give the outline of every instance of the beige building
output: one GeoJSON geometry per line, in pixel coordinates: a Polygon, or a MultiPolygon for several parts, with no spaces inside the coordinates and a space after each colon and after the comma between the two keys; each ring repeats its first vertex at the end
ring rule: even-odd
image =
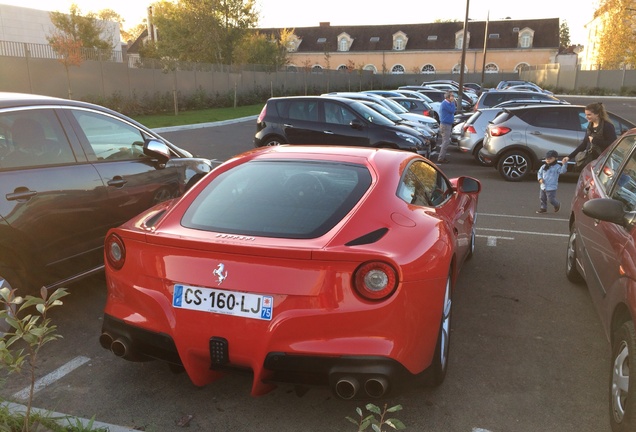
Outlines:
{"type": "MultiPolygon", "coordinates": [[[[460,69],[464,31],[462,22],[445,22],[439,23],[363,26],[332,26],[328,23],[321,23],[316,27],[295,28],[287,45],[289,54],[289,68],[318,71],[322,69],[336,69],[341,70],[362,69],[380,73],[398,74],[403,73],[433,74],[438,73],[459,73],[460,69]]],[[[525,66],[554,63],[559,50],[559,18],[547,19],[483,21],[468,21],[465,66],[465,73],[484,71],[488,73],[514,72],[525,66]]],[[[279,35],[282,29],[260,29],[264,33],[279,35]]]]}

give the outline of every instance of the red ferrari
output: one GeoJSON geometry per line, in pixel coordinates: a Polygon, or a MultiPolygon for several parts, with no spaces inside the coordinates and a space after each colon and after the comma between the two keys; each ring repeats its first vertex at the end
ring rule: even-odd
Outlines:
{"type": "Polygon", "coordinates": [[[474,227],[480,183],[471,177],[447,178],[432,162],[414,153],[399,150],[324,146],[276,146],[256,149],[231,159],[211,172],[183,197],[156,206],[109,233],[104,244],[108,295],[100,344],[122,358],[135,361],[159,359],[187,372],[194,385],[202,386],[235,369],[253,372],[252,395],[264,394],[281,382],[309,385],[328,385],[342,399],[380,397],[401,384],[422,376],[435,386],[442,382],[447,371],[453,287],[462,264],[473,253],[475,238],[474,227]]]}

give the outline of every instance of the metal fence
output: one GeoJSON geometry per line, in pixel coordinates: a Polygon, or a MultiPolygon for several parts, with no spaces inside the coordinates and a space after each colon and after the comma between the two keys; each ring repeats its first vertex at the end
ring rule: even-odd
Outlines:
{"type": "MultiPolygon", "coordinates": [[[[0,91],[21,92],[84,100],[126,99],[138,100],[160,94],[189,96],[205,94],[209,97],[236,100],[244,96],[249,98],[295,94],[318,94],[334,91],[352,91],[393,88],[403,85],[419,85],[424,81],[435,79],[459,79],[459,74],[374,74],[369,71],[287,69],[260,65],[227,65],[183,62],[166,62],[153,59],[141,60],[137,57],[125,55],[118,51],[83,49],[83,62],[78,66],[65,67],[49,45],[8,42],[0,41],[0,91]]],[[[490,73],[472,72],[464,74],[464,82],[476,82],[492,88],[501,80],[520,78],[535,82],[545,87],[557,88],[562,91],[575,93],[598,87],[617,94],[625,88],[636,88],[636,70],[581,70],[575,66],[550,65],[531,66],[518,73],[490,73]]]]}

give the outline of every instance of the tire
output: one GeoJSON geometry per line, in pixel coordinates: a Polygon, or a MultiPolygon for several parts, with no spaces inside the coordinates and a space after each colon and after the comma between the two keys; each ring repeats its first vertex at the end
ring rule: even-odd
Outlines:
{"type": "Polygon", "coordinates": [[[278,136],[273,136],[266,139],[265,139],[261,145],[262,147],[271,146],[276,146],[284,144],[286,144],[285,140],[278,136]]]}
{"type": "Polygon", "coordinates": [[[612,342],[612,355],[609,390],[609,414],[611,427],[613,432],[627,432],[636,430],[636,332],[633,321],[627,321],[614,334],[612,342]],[[635,369],[635,372],[630,374],[630,369],[635,369]]]}
{"type": "Polygon", "coordinates": [[[451,278],[449,274],[447,279],[440,326],[433,362],[430,368],[431,372],[430,381],[431,386],[435,387],[442,384],[446,375],[448,367],[448,361],[450,342],[450,331],[452,311],[451,278]]]}
{"type": "Polygon", "coordinates": [[[576,233],[573,225],[570,231],[570,234],[568,242],[566,257],[566,265],[565,270],[567,279],[574,283],[580,284],[584,282],[584,278],[583,277],[578,270],[576,262],[577,261],[576,246],[576,233]]]}
{"type": "Polygon", "coordinates": [[[532,162],[527,153],[517,150],[513,150],[504,154],[499,160],[497,168],[501,176],[507,181],[518,182],[523,180],[528,177],[531,171],[532,162]]]}

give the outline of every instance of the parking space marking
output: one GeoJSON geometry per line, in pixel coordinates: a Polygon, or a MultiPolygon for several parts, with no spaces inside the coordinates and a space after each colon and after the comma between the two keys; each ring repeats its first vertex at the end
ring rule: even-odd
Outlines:
{"type": "MultiPolygon", "coordinates": [[[[89,361],[89,358],[82,356],[77,357],[36,381],[34,387],[34,393],[35,393],[53,383],[89,361]]],[[[13,397],[16,400],[21,400],[23,401],[28,399],[30,391],[30,386],[29,386],[14,394],[13,397]]]]}
{"type": "Polygon", "coordinates": [[[502,217],[514,219],[527,219],[538,220],[549,221],[566,222],[570,221],[568,219],[537,216],[527,216],[515,215],[497,214],[481,213],[477,213],[478,217],[480,216],[495,217],[502,217]]]}
{"type": "Polygon", "coordinates": [[[526,231],[514,230],[510,230],[490,228],[476,228],[477,231],[490,231],[506,233],[515,234],[525,234],[545,236],[564,237],[569,237],[569,234],[563,234],[543,232],[526,231]]]}

